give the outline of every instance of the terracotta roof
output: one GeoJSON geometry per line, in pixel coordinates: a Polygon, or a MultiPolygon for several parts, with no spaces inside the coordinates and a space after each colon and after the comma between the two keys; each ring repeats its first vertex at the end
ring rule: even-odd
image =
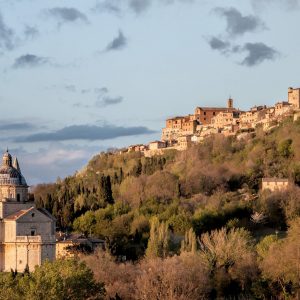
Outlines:
{"type": "Polygon", "coordinates": [[[229,111],[236,110],[235,108],[231,108],[225,107],[227,108],[222,107],[224,108],[220,107],[196,107],[196,109],[209,110],[225,111],[229,111]]]}
{"type": "Polygon", "coordinates": [[[16,220],[20,218],[20,217],[24,215],[31,210],[35,208],[33,207],[30,208],[26,210],[21,210],[14,213],[4,218],[6,220],[16,220]]]}

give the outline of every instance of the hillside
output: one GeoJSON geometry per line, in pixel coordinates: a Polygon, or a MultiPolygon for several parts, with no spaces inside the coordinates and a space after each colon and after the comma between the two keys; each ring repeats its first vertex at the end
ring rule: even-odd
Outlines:
{"type": "Polygon", "coordinates": [[[296,261],[299,260],[300,206],[300,123],[288,119],[267,133],[260,128],[251,134],[227,138],[222,135],[211,136],[202,143],[181,152],[168,151],[162,156],[146,158],[135,152],[122,154],[102,153],[91,159],[84,171],[52,184],[36,186],[34,193],[36,204],[47,208],[57,219],[59,230],[80,232],[85,235],[105,239],[106,251],[83,258],[94,273],[99,282],[104,282],[109,299],[139,299],[140,295],[146,295],[144,299],[167,299],[174,290],[185,299],[189,293],[193,299],[262,299],[294,297],[299,289],[299,279],[296,261]],[[262,177],[288,178],[293,183],[287,190],[280,192],[261,191],[262,177]],[[191,276],[188,287],[181,279],[191,276]],[[124,256],[128,260],[125,264],[119,262],[124,256]]]}
{"type": "Polygon", "coordinates": [[[166,221],[175,235],[181,235],[192,226],[198,235],[204,232],[224,226],[242,226],[253,231],[257,230],[250,221],[250,215],[257,211],[267,216],[265,227],[284,231],[288,221],[300,213],[300,204],[292,199],[295,191],[289,193],[282,199],[281,195],[266,195],[259,192],[262,177],[285,177],[296,183],[300,183],[300,123],[288,119],[268,134],[259,128],[253,133],[242,139],[234,137],[226,138],[222,135],[216,135],[207,139],[202,143],[182,152],[169,151],[163,156],[146,158],[137,153],[116,154],[102,153],[92,158],[84,172],[67,178],[57,183],[35,186],[34,193],[37,205],[47,208],[57,219],[57,226],[63,230],[74,230],[107,239],[114,250],[114,254],[125,254],[134,260],[144,253],[149,233],[149,219],[155,215],[162,221],[166,221]]]}

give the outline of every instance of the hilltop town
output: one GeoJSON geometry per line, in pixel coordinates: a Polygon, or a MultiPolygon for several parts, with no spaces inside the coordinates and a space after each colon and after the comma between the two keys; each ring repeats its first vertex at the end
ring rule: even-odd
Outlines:
{"type": "Polygon", "coordinates": [[[287,101],[278,101],[274,106],[268,107],[265,105],[251,107],[249,111],[244,111],[234,108],[234,103],[233,99],[229,98],[226,107],[196,107],[194,113],[186,116],[179,116],[167,119],[165,128],[162,129],[161,140],[151,142],[147,145],[133,145],[128,147],[124,152],[141,152],[147,157],[163,154],[164,151],[172,149],[182,151],[194,144],[201,143],[205,138],[218,133],[227,136],[237,135],[241,136],[255,130],[258,126],[262,126],[264,131],[268,131],[275,127],[288,116],[294,116],[295,121],[300,115],[300,88],[295,88],[289,87],[287,101]]]}

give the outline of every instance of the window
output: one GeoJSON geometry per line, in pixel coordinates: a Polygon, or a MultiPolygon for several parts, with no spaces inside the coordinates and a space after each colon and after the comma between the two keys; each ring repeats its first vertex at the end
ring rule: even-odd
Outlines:
{"type": "Polygon", "coordinates": [[[206,112],[204,112],[204,115],[206,115],[206,112]]]}
{"type": "Polygon", "coordinates": [[[204,121],[206,121],[206,118],[204,118],[204,121]]]}
{"type": "Polygon", "coordinates": [[[213,112],[213,116],[217,115],[215,114],[217,113],[213,112]]]}
{"type": "Polygon", "coordinates": [[[35,215],[35,213],[30,214],[32,215],[33,218],[35,215]]]}
{"type": "Polygon", "coordinates": [[[17,197],[17,201],[20,202],[20,194],[18,192],[17,197]]]}
{"type": "Polygon", "coordinates": [[[35,230],[31,230],[31,236],[35,236],[35,230]]]}

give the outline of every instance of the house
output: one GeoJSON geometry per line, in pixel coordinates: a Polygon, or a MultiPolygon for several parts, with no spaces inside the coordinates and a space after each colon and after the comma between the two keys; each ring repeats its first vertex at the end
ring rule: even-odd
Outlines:
{"type": "Polygon", "coordinates": [[[166,142],[160,141],[154,141],[150,143],[149,144],[149,150],[157,150],[161,149],[166,148],[166,142]]]}
{"type": "Polygon", "coordinates": [[[229,112],[236,111],[235,107],[234,109],[233,106],[233,99],[229,98],[227,102],[227,107],[198,107],[195,109],[194,116],[195,120],[204,125],[208,125],[212,123],[211,122],[212,118],[216,117],[219,113],[225,112],[229,112]]]}
{"type": "Polygon", "coordinates": [[[290,185],[290,183],[288,179],[282,178],[262,178],[262,191],[268,190],[272,192],[283,191],[287,189],[290,185]]]}
{"type": "Polygon", "coordinates": [[[56,249],[56,258],[63,258],[74,257],[78,252],[89,253],[94,251],[99,248],[104,249],[105,245],[105,241],[100,239],[88,237],[86,237],[80,234],[76,234],[70,235],[63,234],[58,237],[57,236],[56,249]]]}

